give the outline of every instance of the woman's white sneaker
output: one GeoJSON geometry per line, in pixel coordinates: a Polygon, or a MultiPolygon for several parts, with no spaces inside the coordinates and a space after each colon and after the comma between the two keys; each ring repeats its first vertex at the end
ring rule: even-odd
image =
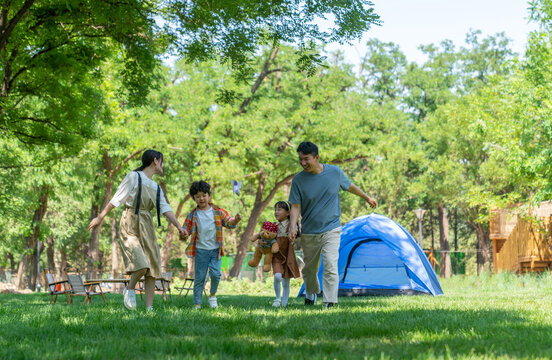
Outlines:
{"type": "Polygon", "coordinates": [[[126,287],[123,291],[124,299],[124,304],[127,309],[132,310],[136,310],[136,297],[135,290],[128,290],[126,287]]]}

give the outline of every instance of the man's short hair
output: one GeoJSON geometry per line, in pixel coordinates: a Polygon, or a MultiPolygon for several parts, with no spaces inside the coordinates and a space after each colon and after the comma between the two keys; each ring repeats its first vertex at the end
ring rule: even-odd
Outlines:
{"type": "Polygon", "coordinates": [[[318,146],[311,142],[303,142],[298,146],[297,150],[298,154],[299,152],[305,155],[311,154],[314,157],[318,155],[318,146]]]}
{"type": "Polygon", "coordinates": [[[189,193],[192,198],[199,192],[202,192],[211,195],[211,187],[208,183],[203,180],[199,180],[201,181],[197,181],[193,182],[190,188],[189,193]]]}

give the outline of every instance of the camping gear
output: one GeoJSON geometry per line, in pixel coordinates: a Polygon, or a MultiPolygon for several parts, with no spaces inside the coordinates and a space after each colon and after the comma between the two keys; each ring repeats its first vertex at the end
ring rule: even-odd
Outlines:
{"type": "MultiPolygon", "coordinates": [[[[371,214],[359,217],[345,224],[342,228],[338,265],[339,277],[338,296],[387,295],[404,295],[430,294],[436,296],[443,294],[440,284],[425,254],[411,234],[396,222],[382,215],[376,214],[371,214]]],[[[318,275],[322,292],[322,280],[323,262],[318,275]]],[[[304,297],[304,283],[298,295],[304,297]]]]}

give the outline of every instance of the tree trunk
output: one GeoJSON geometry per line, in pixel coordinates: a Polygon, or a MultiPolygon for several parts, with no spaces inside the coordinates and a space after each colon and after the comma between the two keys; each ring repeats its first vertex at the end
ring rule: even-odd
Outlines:
{"type": "Polygon", "coordinates": [[[56,279],[59,280],[63,278],[63,268],[61,262],[61,253],[58,251],[54,249],[54,255],[55,271],[56,279]]]}
{"type": "Polygon", "coordinates": [[[28,288],[35,290],[36,286],[37,271],[36,264],[37,266],[36,252],[37,243],[40,233],[40,227],[47,209],[47,203],[49,192],[49,185],[43,185],[40,189],[39,207],[35,210],[31,226],[31,234],[25,238],[25,250],[20,263],[16,280],[16,286],[20,289],[24,289],[26,282],[28,288]]]}
{"type": "MultiPolygon", "coordinates": [[[[94,228],[91,232],[88,244],[85,244],[84,249],[84,256],[86,260],[87,267],[86,272],[86,277],[89,278],[96,277],[97,272],[95,269],[95,262],[97,258],[99,251],[99,235],[101,228],[101,224],[94,228]]],[[[99,215],[100,211],[98,206],[94,201],[91,206],[90,219],[91,220],[99,215]]]]}
{"type": "Polygon", "coordinates": [[[459,274],[458,273],[458,228],[457,230],[458,225],[458,221],[457,208],[455,208],[454,215],[454,229],[453,227],[454,235],[454,257],[453,270],[455,275],[459,274]]]}
{"type": "Polygon", "coordinates": [[[113,216],[111,224],[111,234],[112,234],[111,238],[112,242],[112,265],[111,274],[114,279],[119,277],[120,272],[119,269],[119,249],[118,238],[119,236],[117,224],[117,217],[113,216]]]}
{"type": "Polygon", "coordinates": [[[250,243],[250,239],[254,233],[259,220],[261,215],[267,204],[263,202],[256,202],[249,216],[247,225],[244,231],[240,237],[240,241],[237,247],[237,251],[236,255],[234,259],[234,263],[229,273],[230,278],[238,277],[240,273],[244,258],[250,243]]]}
{"type": "MultiPolygon", "coordinates": [[[[4,267],[0,267],[0,280],[2,276],[5,271],[5,268],[4,267]]],[[[4,261],[2,262],[6,263],[8,259],[8,254],[5,254],[4,259],[4,261]]]]}
{"type": "MultiPolygon", "coordinates": [[[[174,233],[175,227],[169,223],[168,227],[165,241],[161,250],[161,261],[162,269],[167,269],[168,264],[174,237],[174,233]]],[[[183,200],[179,202],[175,215],[177,219],[178,219],[182,211],[183,207],[185,203],[190,197],[190,195],[185,195],[187,196],[183,200]]]]}
{"type": "Polygon", "coordinates": [[[44,242],[37,241],[39,242],[36,243],[39,244],[38,248],[39,256],[36,257],[35,265],[34,263],[35,269],[35,276],[33,280],[36,285],[35,288],[38,290],[43,289],[45,286],[45,277],[44,272],[40,273],[39,271],[39,267],[37,261],[40,261],[40,256],[43,252],[45,250],[45,246],[44,242]]]}
{"type": "Polygon", "coordinates": [[[240,237],[240,241],[237,247],[237,251],[232,268],[229,273],[229,277],[237,277],[240,273],[244,258],[250,243],[250,239],[254,233],[260,217],[263,211],[266,207],[273,199],[278,189],[287,184],[292,180],[294,174],[287,176],[281,180],[271,189],[269,194],[265,200],[261,200],[265,189],[268,176],[262,173],[259,176],[257,189],[255,198],[255,202],[249,217],[248,222],[244,231],[240,237]]]}
{"type": "Polygon", "coordinates": [[[477,239],[477,271],[478,275],[481,275],[483,271],[491,272],[490,253],[490,237],[489,230],[484,227],[483,224],[478,223],[476,227],[477,239]]]}
{"type": "MultiPolygon", "coordinates": [[[[87,268],[87,278],[97,278],[99,270],[100,262],[99,237],[101,230],[101,224],[100,224],[92,230],[89,241],[87,268]]],[[[92,206],[91,216],[90,220],[97,216],[107,205],[112,196],[113,188],[113,183],[112,179],[114,174],[112,170],[112,162],[108,152],[105,149],[103,156],[104,169],[107,175],[105,184],[104,195],[100,202],[101,206],[98,208],[98,203],[93,203],[92,206]]]]}
{"type": "Polygon", "coordinates": [[[54,236],[50,235],[47,240],[48,247],[47,248],[47,256],[48,272],[53,275],[56,273],[55,261],[54,240],[54,236]]]}
{"type": "Polygon", "coordinates": [[[66,279],[66,269],[68,265],[67,254],[65,250],[61,248],[60,252],[61,258],[60,267],[61,271],[60,278],[66,279]]]}
{"type": "Polygon", "coordinates": [[[447,212],[444,204],[440,203],[438,209],[439,220],[440,240],[440,248],[441,252],[440,261],[440,275],[445,278],[450,278],[451,274],[450,242],[449,241],[449,222],[447,212]]]}
{"type": "Polygon", "coordinates": [[[433,221],[433,216],[432,209],[429,210],[430,219],[430,223],[431,239],[431,246],[434,250],[435,248],[434,232],[433,221]]]}
{"type": "Polygon", "coordinates": [[[16,273],[16,262],[13,254],[12,253],[8,253],[7,255],[10,261],[10,268],[12,275],[15,271],[16,273]]]}

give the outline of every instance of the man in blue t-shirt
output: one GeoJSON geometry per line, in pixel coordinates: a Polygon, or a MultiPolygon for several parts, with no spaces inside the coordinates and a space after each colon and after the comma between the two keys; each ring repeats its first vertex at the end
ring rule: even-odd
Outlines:
{"type": "Polygon", "coordinates": [[[320,290],[320,286],[317,276],[322,254],[324,267],[323,272],[323,300],[327,307],[332,307],[337,301],[339,277],[338,272],[338,255],[341,231],[339,190],[343,189],[365,199],[372,208],[376,207],[377,202],[349,180],[340,167],[319,162],[318,146],[310,142],[303,142],[298,147],[299,162],[304,169],[293,178],[290,192],[289,201],[292,205],[290,217],[290,225],[289,236],[293,241],[296,236],[296,224],[301,213],[301,246],[303,250],[305,264],[302,272],[306,292],[305,305],[313,305],[320,290]]]}

